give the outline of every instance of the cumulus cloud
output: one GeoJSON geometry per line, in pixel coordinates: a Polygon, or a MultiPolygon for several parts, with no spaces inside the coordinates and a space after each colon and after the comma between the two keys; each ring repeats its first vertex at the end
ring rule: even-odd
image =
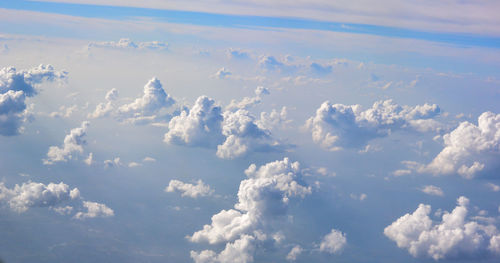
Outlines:
{"type": "Polygon", "coordinates": [[[244,155],[252,151],[279,151],[289,146],[273,139],[269,130],[262,126],[259,122],[246,108],[260,101],[260,95],[268,93],[268,90],[262,87],[258,87],[255,92],[256,97],[252,98],[245,98],[240,102],[233,102],[228,106],[226,111],[222,112],[221,107],[217,105],[214,100],[204,96],[199,97],[191,109],[184,110],[181,114],[172,118],[169,123],[169,130],[164,137],[164,142],[172,144],[212,148],[216,146],[217,149],[216,154],[219,158],[230,159],[236,158],[244,155]]]}
{"type": "Polygon", "coordinates": [[[72,159],[74,153],[83,153],[83,147],[86,143],[85,137],[89,123],[88,121],[83,121],[80,127],[75,128],[70,131],[70,134],[66,135],[62,147],[52,146],[48,149],[47,158],[43,160],[44,164],[49,165],[62,161],[65,162],[69,159],[72,159]]]}
{"type": "Polygon", "coordinates": [[[144,87],[143,96],[139,98],[135,99],[135,101],[129,104],[122,105],[117,111],[121,114],[132,114],[151,115],[163,108],[167,108],[174,104],[175,100],[168,94],[164,90],[161,83],[158,78],[153,77],[144,87]]]}
{"type": "Polygon", "coordinates": [[[90,49],[95,47],[102,48],[107,48],[126,49],[149,50],[168,50],[168,43],[164,42],[156,41],[144,42],[140,42],[136,43],[127,38],[123,38],[118,41],[95,42],[88,43],[87,49],[91,50],[90,49]]]}
{"type": "Polygon", "coordinates": [[[104,167],[106,168],[110,168],[123,166],[123,164],[118,156],[113,159],[109,159],[104,161],[104,167]]]}
{"type": "Polygon", "coordinates": [[[302,247],[298,245],[295,245],[287,255],[286,258],[289,261],[295,261],[297,258],[303,251],[302,247]]]}
{"type": "Polygon", "coordinates": [[[60,71],[55,71],[51,65],[40,65],[28,70],[21,70],[19,71],[12,67],[7,67],[0,69],[0,135],[8,136],[17,135],[22,131],[21,125],[25,122],[30,119],[31,115],[26,104],[26,98],[35,96],[37,94],[36,85],[37,85],[45,81],[51,81],[64,79],[68,73],[60,71]]]}
{"type": "Polygon", "coordinates": [[[238,200],[233,209],[223,210],[213,216],[211,224],[205,226],[188,238],[193,242],[207,242],[211,244],[226,243],[226,248],[219,254],[212,251],[191,252],[191,256],[197,262],[253,262],[253,251],[255,247],[254,242],[270,239],[273,222],[286,215],[288,205],[291,199],[297,197],[303,198],[312,192],[310,187],[299,184],[300,171],[299,162],[292,162],[286,158],[279,161],[268,163],[258,168],[254,163],[245,171],[248,178],[240,183],[238,194],[238,200]],[[241,257],[240,261],[231,261],[230,255],[241,257]]]}
{"type": "Polygon", "coordinates": [[[492,183],[488,183],[486,184],[487,186],[491,191],[498,192],[500,191],[500,186],[492,183]]]}
{"type": "Polygon", "coordinates": [[[415,257],[429,257],[435,260],[461,258],[465,257],[474,258],[481,258],[487,255],[500,254],[500,247],[498,243],[500,236],[496,227],[490,223],[484,224],[478,221],[470,220],[467,219],[469,200],[463,196],[457,199],[457,205],[452,212],[444,212],[440,222],[433,221],[429,216],[432,208],[428,205],[420,204],[416,210],[411,214],[407,214],[403,216],[384,229],[384,233],[387,237],[396,242],[398,247],[407,249],[410,254],[415,257]]]}
{"type": "Polygon", "coordinates": [[[175,180],[171,180],[168,185],[165,189],[166,192],[177,192],[175,191],[181,192],[181,196],[185,197],[185,196],[193,198],[196,198],[200,196],[207,196],[212,195],[214,191],[211,189],[209,185],[204,184],[202,180],[198,180],[196,185],[191,184],[182,182],[183,181],[175,180]]]}
{"type": "Polygon", "coordinates": [[[117,89],[113,88],[106,93],[105,97],[106,103],[101,103],[97,105],[93,113],[88,114],[88,118],[97,118],[107,116],[114,110],[113,102],[118,98],[119,94],[117,89]]]}
{"type": "Polygon", "coordinates": [[[229,76],[233,74],[232,73],[224,68],[223,66],[222,68],[217,71],[213,76],[214,77],[220,79],[224,79],[229,76]]]}
{"type": "Polygon", "coordinates": [[[441,188],[433,185],[427,185],[420,189],[420,191],[429,195],[441,196],[445,195],[444,194],[441,188]]]}
{"type": "Polygon", "coordinates": [[[88,218],[105,217],[109,217],[114,216],[114,211],[110,208],[103,204],[95,202],[85,201],[84,200],[83,205],[87,211],[85,212],[78,212],[73,218],[82,220],[88,218]]]}
{"type": "Polygon", "coordinates": [[[253,97],[245,97],[240,101],[235,100],[231,100],[230,104],[226,107],[226,111],[235,111],[241,109],[248,109],[262,102],[262,95],[268,95],[270,94],[269,89],[266,88],[261,86],[258,86],[255,90],[255,96],[253,97]]]}
{"type": "Polygon", "coordinates": [[[354,105],[332,104],[328,101],[323,103],[317,110],[315,115],[307,120],[306,126],[312,133],[313,140],[324,148],[331,151],[339,150],[343,148],[357,148],[365,146],[370,140],[379,137],[384,137],[397,130],[404,129],[412,129],[422,131],[428,130],[431,127],[436,128],[436,124],[432,118],[436,117],[440,112],[439,106],[426,104],[413,107],[394,104],[391,100],[375,102],[371,108],[364,111],[360,105],[354,105]]]}
{"type": "Polygon", "coordinates": [[[221,132],[221,123],[223,119],[220,106],[216,105],[214,100],[205,96],[202,96],[197,99],[195,103],[189,111],[183,110],[179,116],[176,116],[171,119],[168,126],[169,130],[164,137],[164,141],[171,144],[193,146],[210,147],[218,144],[223,140],[223,136],[221,132]]]}
{"type": "Polygon", "coordinates": [[[420,169],[420,172],[429,172],[436,175],[443,175],[458,174],[463,177],[468,179],[473,178],[481,173],[485,174],[499,167],[500,149],[500,114],[495,114],[491,112],[483,112],[478,119],[478,126],[466,121],[461,123],[456,129],[444,135],[443,136],[444,147],[440,153],[433,159],[431,163],[420,169]]]}
{"type": "Polygon", "coordinates": [[[8,205],[13,210],[20,213],[26,211],[32,207],[52,207],[69,200],[79,198],[80,194],[78,188],[70,189],[68,185],[61,182],[60,184],[50,183],[46,185],[29,181],[20,185],[16,185],[11,189],[7,188],[4,183],[0,183],[0,201],[8,205]]]}
{"type": "Polygon", "coordinates": [[[340,254],[343,250],[345,247],[347,243],[346,235],[340,231],[336,230],[337,229],[332,229],[330,233],[325,236],[324,237],[321,242],[320,245],[319,249],[320,251],[332,254],[340,254]]]}

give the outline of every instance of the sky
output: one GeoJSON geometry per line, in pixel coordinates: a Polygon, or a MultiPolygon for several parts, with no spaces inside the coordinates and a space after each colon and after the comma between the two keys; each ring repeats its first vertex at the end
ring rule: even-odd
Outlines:
{"type": "Polygon", "coordinates": [[[192,262],[196,263],[255,262],[496,262],[500,261],[500,24],[498,1],[395,1],[326,1],[152,0],[71,0],[19,1],[9,0],[0,2],[0,234],[0,261],[9,262],[192,262]]]}

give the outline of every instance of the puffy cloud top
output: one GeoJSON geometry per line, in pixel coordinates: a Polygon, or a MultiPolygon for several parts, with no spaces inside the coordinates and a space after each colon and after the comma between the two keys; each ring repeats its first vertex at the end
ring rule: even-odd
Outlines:
{"type": "Polygon", "coordinates": [[[154,113],[162,108],[166,108],[169,107],[175,103],[175,101],[170,95],[166,93],[162,86],[161,82],[156,78],[152,78],[144,87],[144,95],[133,102],[129,104],[123,105],[119,108],[119,113],[140,113],[149,115],[154,113]]]}
{"type": "Polygon", "coordinates": [[[418,208],[411,214],[407,214],[403,216],[384,229],[384,234],[389,238],[397,243],[398,247],[407,249],[410,254],[415,257],[430,257],[435,260],[455,258],[465,256],[473,258],[476,257],[481,257],[488,253],[491,255],[500,254],[500,236],[496,227],[490,224],[482,224],[476,221],[471,220],[467,220],[469,200],[465,197],[461,197],[457,199],[457,205],[450,214],[448,211],[443,214],[441,222],[434,222],[429,216],[432,208],[428,205],[420,204],[418,208]]]}
{"type": "Polygon", "coordinates": [[[495,114],[491,112],[485,112],[479,116],[477,126],[468,122],[463,122],[453,131],[443,136],[444,146],[443,150],[436,156],[430,164],[420,170],[425,171],[435,174],[452,174],[457,173],[465,178],[472,178],[481,173],[498,167],[500,155],[500,114],[495,114]]]}
{"type": "Polygon", "coordinates": [[[110,208],[105,205],[106,204],[102,204],[95,202],[85,201],[84,200],[83,205],[87,210],[86,212],[78,212],[74,217],[74,218],[83,220],[84,219],[88,218],[105,217],[109,217],[114,216],[114,211],[110,208]]]}
{"type": "Polygon", "coordinates": [[[419,130],[424,130],[430,127],[435,127],[439,125],[431,119],[439,114],[440,110],[438,106],[426,104],[414,107],[397,105],[390,100],[375,102],[371,108],[363,111],[361,105],[354,105],[332,104],[326,100],[316,111],[316,115],[307,120],[306,125],[312,132],[312,139],[323,147],[328,150],[338,150],[345,147],[350,148],[355,148],[365,146],[368,141],[374,138],[387,136],[392,131],[405,128],[413,128],[419,130]]]}
{"type": "Polygon", "coordinates": [[[73,128],[70,132],[64,139],[63,145],[61,148],[56,146],[51,146],[48,151],[47,155],[47,159],[44,160],[44,164],[52,165],[56,162],[67,161],[68,159],[72,159],[72,154],[76,152],[77,153],[83,153],[83,147],[86,143],[85,138],[88,126],[90,125],[88,121],[83,121],[81,127],[73,128]]]}
{"type": "Polygon", "coordinates": [[[164,50],[168,49],[168,44],[164,42],[156,41],[146,42],[142,42],[136,43],[127,38],[123,38],[118,41],[96,42],[92,42],[88,44],[88,48],[96,47],[107,48],[130,49],[136,49],[147,50],[145,49],[154,50],[164,50]]]}
{"type": "Polygon", "coordinates": [[[184,111],[178,116],[172,118],[169,123],[169,131],[165,134],[164,141],[168,143],[181,145],[196,146],[209,147],[220,143],[223,139],[221,132],[221,123],[223,119],[220,106],[216,105],[214,100],[205,96],[201,96],[196,101],[192,108],[188,112],[184,111]]]}

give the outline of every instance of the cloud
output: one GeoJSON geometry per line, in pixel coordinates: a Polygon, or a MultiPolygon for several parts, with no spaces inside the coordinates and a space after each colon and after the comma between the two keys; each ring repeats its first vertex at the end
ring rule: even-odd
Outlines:
{"type": "Polygon", "coordinates": [[[332,65],[324,65],[314,62],[312,64],[311,62],[310,68],[313,73],[320,75],[325,75],[331,73],[333,68],[332,65]]]}
{"type": "Polygon", "coordinates": [[[227,243],[224,250],[220,254],[216,254],[214,251],[208,250],[200,251],[202,252],[191,251],[190,254],[193,259],[195,263],[217,263],[215,262],[224,263],[242,263],[253,262],[253,255],[255,248],[255,237],[248,235],[243,235],[241,238],[236,240],[232,243],[227,243]]]}
{"type": "Polygon", "coordinates": [[[429,257],[435,260],[448,259],[454,259],[466,257],[479,259],[487,255],[500,254],[500,246],[498,246],[500,238],[496,227],[491,224],[481,224],[479,221],[467,220],[468,208],[469,200],[463,196],[457,199],[457,205],[451,213],[445,211],[440,222],[434,222],[429,216],[432,208],[428,205],[420,204],[416,210],[411,214],[407,214],[403,216],[384,229],[384,234],[390,239],[396,242],[398,247],[407,249],[410,254],[415,257],[429,257]]]}
{"type": "Polygon", "coordinates": [[[5,186],[4,183],[0,183],[0,201],[7,204],[13,210],[20,213],[26,211],[32,207],[51,207],[73,199],[79,198],[79,190],[76,188],[70,190],[69,186],[61,182],[60,184],[50,183],[46,185],[29,181],[19,186],[16,184],[14,188],[10,189],[5,186]]]}
{"type": "Polygon", "coordinates": [[[295,245],[287,255],[286,258],[286,260],[291,261],[295,261],[297,258],[303,251],[302,247],[298,245],[295,245]]]}
{"type": "Polygon", "coordinates": [[[224,79],[228,76],[232,75],[232,73],[227,70],[223,67],[217,71],[213,76],[214,77],[220,79],[224,79]]]}
{"type": "Polygon", "coordinates": [[[83,153],[83,147],[86,143],[85,138],[88,126],[90,125],[88,121],[83,121],[81,127],[73,128],[70,132],[64,139],[63,146],[60,148],[56,146],[51,146],[48,151],[47,156],[48,158],[43,160],[44,164],[48,165],[52,165],[56,162],[65,162],[69,159],[72,159],[74,153],[83,153]]]}
{"type": "Polygon", "coordinates": [[[79,219],[81,220],[89,218],[104,217],[109,217],[114,216],[114,211],[110,208],[105,205],[106,204],[102,204],[95,202],[85,201],[84,200],[83,205],[87,210],[86,212],[78,212],[74,217],[75,219],[79,219]]]}
{"type": "Polygon", "coordinates": [[[144,42],[140,42],[136,43],[127,38],[121,38],[118,42],[114,41],[100,42],[92,42],[88,44],[87,49],[89,50],[94,47],[101,48],[110,48],[123,49],[152,50],[168,50],[168,43],[164,42],[156,41],[144,42]]]}
{"type": "Polygon", "coordinates": [[[420,191],[429,195],[442,196],[444,196],[444,194],[441,188],[433,185],[427,185],[420,189],[420,191]]]}
{"type": "Polygon", "coordinates": [[[268,163],[258,168],[254,163],[245,171],[248,179],[241,181],[238,193],[238,203],[234,204],[234,209],[223,210],[213,216],[211,224],[205,226],[200,230],[188,237],[191,242],[207,242],[211,244],[226,243],[226,247],[218,256],[214,251],[190,252],[195,262],[231,262],[230,256],[237,250],[242,255],[234,255],[242,258],[232,262],[249,262],[253,261],[252,255],[255,248],[254,242],[266,240],[273,231],[272,226],[276,219],[286,216],[288,205],[291,199],[297,197],[303,198],[311,192],[311,188],[300,184],[300,168],[298,162],[290,162],[287,157],[282,160],[268,163]],[[204,259],[213,261],[200,261],[204,259]]]}
{"type": "Polygon", "coordinates": [[[391,100],[375,102],[371,108],[363,111],[361,105],[354,105],[332,104],[326,100],[317,110],[315,115],[307,120],[306,126],[312,133],[313,141],[319,144],[326,150],[334,151],[346,148],[359,148],[364,146],[371,140],[375,138],[388,136],[393,131],[404,129],[412,129],[422,131],[433,128],[437,129],[435,122],[431,119],[439,114],[440,110],[438,106],[426,104],[413,107],[394,104],[391,100]]]}
{"type": "Polygon", "coordinates": [[[258,86],[254,92],[255,92],[255,96],[253,97],[244,97],[241,101],[231,100],[230,104],[226,107],[226,111],[235,111],[239,109],[248,109],[262,102],[262,95],[268,95],[270,94],[269,89],[265,88],[261,86],[258,86]]]}
{"type": "Polygon", "coordinates": [[[233,59],[246,59],[250,58],[250,56],[249,52],[239,49],[231,49],[233,48],[226,50],[226,54],[228,58],[233,59]]]}
{"type": "Polygon", "coordinates": [[[135,99],[135,101],[129,104],[122,105],[117,111],[121,114],[134,114],[138,113],[142,115],[151,115],[163,108],[167,108],[173,105],[175,101],[170,95],[166,93],[162,86],[161,82],[154,76],[144,87],[143,96],[139,98],[135,99]]]}
{"type": "Polygon", "coordinates": [[[221,123],[223,119],[220,106],[216,105],[214,100],[205,96],[202,96],[197,99],[195,103],[189,111],[182,111],[180,115],[172,118],[169,123],[169,130],[165,135],[163,140],[167,143],[172,144],[205,147],[211,147],[223,141],[223,137],[221,133],[221,123]]]}
{"type": "Polygon", "coordinates": [[[106,168],[110,168],[123,166],[123,165],[119,157],[114,158],[113,160],[109,160],[109,159],[104,161],[104,167],[106,168]]]}
{"type": "Polygon", "coordinates": [[[491,112],[483,112],[478,119],[478,126],[466,121],[463,122],[454,130],[447,134],[443,135],[444,149],[426,166],[421,168],[419,172],[429,172],[435,175],[441,175],[458,174],[465,178],[470,179],[480,174],[487,174],[499,167],[498,159],[500,156],[500,114],[495,114],[491,112]]]}
{"type": "Polygon", "coordinates": [[[55,71],[51,65],[41,65],[28,70],[21,70],[19,71],[12,67],[7,67],[0,69],[0,135],[8,136],[19,135],[22,131],[22,124],[31,118],[30,109],[26,104],[26,98],[35,96],[37,94],[36,85],[40,84],[43,82],[64,79],[68,73],[60,71],[55,71]]]}
{"type": "Polygon", "coordinates": [[[492,183],[488,183],[486,184],[487,186],[491,191],[498,192],[500,191],[500,186],[492,183]]]}
{"type": "Polygon", "coordinates": [[[166,192],[174,192],[178,191],[181,192],[181,196],[183,197],[188,196],[186,197],[196,198],[200,196],[208,196],[212,195],[214,191],[208,185],[204,184],[202,180],[198,180],[196,185],[191,184],[182,182],[183,181],[175,180],[171,180],[168,185],[165,189],[166,192]]]}
{"type": "Polygon", "coordinates": [[[319,250],[323,252],[329,253],[332,254],[340,254],[346,246],[347,242],[345,235],[345,233],[343,233],[335,229],[332,229],[330,233],[325,236],[324,237],[321,242],[319,250]]]}
{"type": "Polygon", "coordinates": [[[105,96],[106,103],[101,103],[96,106],[96,108],[93,113],[89,114],[88,113],[88,118],[97,118],[107,116],[114,110],[113,102],[117,100],[119,93],[117,89],[113,88],[107,92],[105,96]]]}

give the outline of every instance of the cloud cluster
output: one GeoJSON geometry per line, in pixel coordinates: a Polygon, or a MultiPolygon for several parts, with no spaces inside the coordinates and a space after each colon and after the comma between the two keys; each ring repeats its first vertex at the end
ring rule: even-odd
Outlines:
{"type": "Polygon", "coordinates": [[[496,227],[491,224],[484,224],[467,218],[469,201],[467,198],[463,196],[457,199],[457,205],[452,212],[445,212],[442,216],[442,222],[434,222],[429,216],[432,208],[428,205],[420,204],[418,208],[411,214],[407,214],[403,216],[384,229],[384,233],[387,237],[396,242],[398,247],[407,249],[410,254],[415,257],[429,257],[435,260],[457,258],[461,257],[480,258],[486,255],[500,255],[500,236],[496,227]]]}
{"type": "Polygon", "coordinates": [[[175,180],[171,180],[168,185],[165,189],[166,192],[174,192],[178,191],[181,192],[181,196],[185,197],[185,196],[193,198],[196,198],[200,196],[207,196],[212,195],[214,191],[211,189],[209,185],[204,184],[202,180],[198,180],[196,185],[191,184],[182,182],[183,181],[175,180]]]}
{"type": "Polygon", "coordinates": [[[371,108],[364,111],[360,105],[354,105],[332,104],[326,100],[317,110],[315,115],[307,120],[306,126],[312,133],[313,140],[324,148],[331,151],[339,150],[343,148],[359,148],[365,146],[372,139],[389,135],[391,132],[402,129],[414,129],[420,131],[425,131],[439,128],[439,123],[432,119],[440,113],[439,107],[435,104],[431,105],[428,104],[420,105],[414,107],[397,105],[390,100],[375,102],[371,108]]]}
{"type": "Polygon", "coordinates": [[[90,49],[94,47],[103,48],[108,48],[127,49],[150,50],[168,50],[168,43],[157,41],[146,42],[142,42],[136,43],[127,38],[123,38],[118,41],[96,42],[92,42],[88,44],[87,49],[91,50],[90,49]]]}
{"type": "Polygon", "coordinates": [[[67,215],[71,214],[73,210],[73,206],[58,206],[62,204],[73,201],[74,205],[82,206],[87,209],[87,212],[79,212],[75,214],[74,218],[79,219],[114,216],[113,210],[103,204],[81,200],[80,191],[76,188],[71,189],[68,185],[61,182],[57,184],[53,183],[46,184],[29,181],[20,185],[16,185],[11,189],[7,188],[4,183],[0,183],[0,202],[6,205],[11,209],[19,213],[26,212],[28,209],[36,207],[48,207],[62,215],[67,215]]]}
{"type": "Polygon", "coordinates": [[[232,159],[243,155],[251,151],[266,151],[280,149],[283,147],[280,143],[272,140],[271,133],[268,129],[261,127],[256,119],[246,108],[260,101],[260,95],[268,93],[267,89],[259,87],[256,90],[256,97],[252,98],[245,98],[240,102],[233,101],[228,107],[227,111],[222,112],[221,107],[217,105],[214,100],[204,96],[199,97],[191,109],[182,111],[181,114],[172,118],[169,123],[169,130],[164,137],[165,142],[171,144],[211,148],[216,146],[217,150],[217,156],[226,159],[232,159]]]}
{"type": "Polygon", "coordinates": [[[22,130],[21,125],[30,118],[29,108],[26,104],[26,98],[35,96],[37,94],[36,85],[46,81],[52,81],[65,78],[67,74],[66,72],[55,71],[51,65],[41,65],[28,70],[21,70],[19,71],[12,67],[7,67],[0,69],[0,135],[10,136],[19,134],[22,130]]]}
{"type": "Polygon", "coordinates": [[[226,243],[225,249],[219,254],[209,250],[199,252],[191,251],[191,257],[197,262],[253,262],[253,253],[257,242],[269,239],[273,231],[272,223],[286,215],[288,205],[291,199],[297,197],[303,198],[311,192],[311,188],[299,183],[300,169],[298,162],[292,162],[287,158],[266,164],[258,168],[254,163],[245,171],[248,178],[240,183],[238,194],[238,200],[233,209],[223,210],[212,217],[212,223],[188,237],[191,242],[208,242],[209,244],[226,243]],[[230,255],[236,257],[231,259],[230,255]]]}
{"type": "Polygon", "coordinates": [[[481,173],[487,173],[499,167],[500,149],[500,114],[495,114],[491,112],[483,112],[478,119],[478,126],[466,121],[463,122],[453,131],[443,136],[444,146],[443,150],[435,157],[431,163],[426,166],[421,168],[419,172],[429,172],[438,175],[458,174],[463,177],[470,179],[481,173]]]}
{"type": "Polygon", "coordinates": [[[70,134],[66,135],[62,147],[52,146],[48,149],[47,158],[43,160],[44,164],[49,165],[53,164],[57,162],[65,162],[69,159],[72,159],[74,153],[83,154],[83,147],[86,143],[85,137],[86,135],[87,129],[90,125],[88,121],[83,121],[80,127],[75,128],[70,131],[70,134]]]}

